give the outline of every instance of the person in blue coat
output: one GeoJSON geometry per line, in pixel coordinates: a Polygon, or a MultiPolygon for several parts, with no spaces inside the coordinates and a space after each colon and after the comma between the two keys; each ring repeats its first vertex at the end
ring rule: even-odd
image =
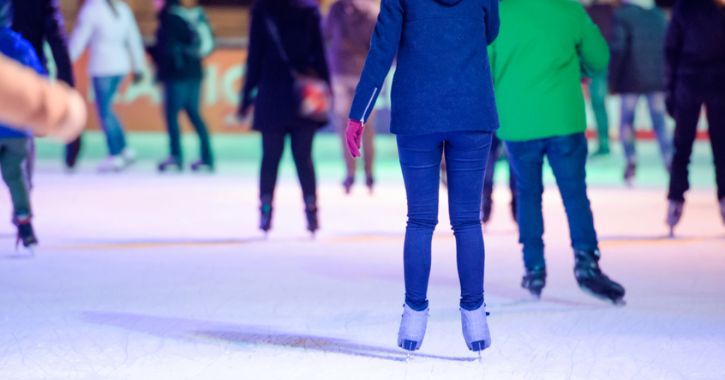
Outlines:
{"type": "Polygon", "coordinates": [[[458,269],[461,288],[460,306],[464,339],[470,350],[479,352],[490,346],[491,340],[486,318],[483,283],[484,271],[484,245],[479,214],[484,175],[493,132],[498,128],[498,119],[486,47],[497,38],[499,27],[498,0],[382,0],[381,10],[373,36],[370,50],[353,101],[346,132],[348,148],[353,157],[359,156],[362,132],[393,61],[397,58],[397,66],[392,87],[391,131],[396,134],[401,166],[407,195],[408,217],[404,249],[405,303],[397,344],[408,352],[418,350],[423,340],[427,323],[428,309],[427,290],[430,272],[432,236],[438,221],[439,182],[441,158],[446,155],[450,219],[456,239],[458,269]]]}
{"type": "MultiPolygon", "coordinates": [[[[10,193],[13,206],[12,222],[17,226],[17,241],[27,248],[32,249],[38,242],[31,223],[32,215],[29,192],[29,180],[26,163],[29,157],[29,142],[31,138],[30,133],[14,128],[0,124],[0,171],[10,193]]],[[[40,61],[29,42],[11,29],[13,17],[13,8],[10,0],[0,0],[0,54],[4,55],[11,59],[40,73],[45,73],[40,61]]]]}

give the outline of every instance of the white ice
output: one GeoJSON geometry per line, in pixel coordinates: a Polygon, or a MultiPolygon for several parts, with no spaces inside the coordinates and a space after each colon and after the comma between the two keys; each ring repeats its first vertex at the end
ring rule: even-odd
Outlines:
{"type": "MultiPolygon", "coordinates": [[[[498,188],[493,221],[486,235],[486,296],[494,342],[479,364],[463,343],[457,304],[459,292],[452,235],[442,192],[440,225],[434,242],[434,266],[430,285],[431,319],[422,349],[408,364],[395,342],[403,297],[401,250],[405,217],[404,193],[396,172],[383,177],[373,197],[361,189],[345,198],[335,177],[321,178],[321,232],[314,241],[305,233],[300,196],[291,171],[285,169],[276,202],[274,230],[267,241],[257,232],[256,168],[250,165],[242,171],[224,171],[214,176],[155,176],[149,164],[122,175],[100,176],[89,169],[70,176],[54,168],[40,170],[35,191],[36,227],[41,244],[33,258],[13,251],[12,225],[2,224],[0,244],[0,380],[54,379],[681,379],[725,379],[725,230],[718,214],[712,188],[696,189],[689,194],[685,215],[676,240],[666,239],[664,191],[659,188],[626,189],[618,186],[592,186],[590,192],[603,249],[603,270],[627,287],[627,307],[617,308],[581,293],[574,280],[564,214],[556,188],[548,187],[545,197],[546,239],[550,282],[540,302],[532,302],[519,286],[522,264],[514,225],[509,219],[507,192],[498,188]]],[[[9,200],[2,193],[2,211],[9,200]]]]}

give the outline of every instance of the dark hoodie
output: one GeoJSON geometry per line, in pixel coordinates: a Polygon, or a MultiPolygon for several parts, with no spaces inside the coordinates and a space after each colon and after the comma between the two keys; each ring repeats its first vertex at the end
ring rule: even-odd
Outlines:
{"type": "Polygon", "coordinates": [[[667,77],[670,91],[678,79],[692,80],[703,83],[708,82],[714,91],[722,91],[725,86],[725,8],[718,7],[713,0],[678,0],[674,6],[671,23],[667,35],[665,50],[667,62],[667,77]]]}
{"type": "Polygon", "coordinates": [[[381,11],[373,35],[371,48],[353,101],[350,118],[356,120],[367,120],[393,61],[397,55],[397,64],[392,93],[391,132],[398,134],[415,135],[440,132],[465,131],[492,131],[498,128],[498,122],[489,63],[486,48],[497,37],[499,28],[498,0],[382,0],[381,11]]]}

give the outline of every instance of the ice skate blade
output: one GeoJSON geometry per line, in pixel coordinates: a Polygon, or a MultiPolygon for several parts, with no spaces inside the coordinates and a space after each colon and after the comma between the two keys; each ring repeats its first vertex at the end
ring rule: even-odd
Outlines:
{"type": "Polygon", "coordinates": [[[613,299],[604,295],[597,294],[584,287],[580,286],[580,288],[584,293],[588,294],[593,297],[612,304],[613,306],[622,307],[626,306],[626,301],[625,303],[624,298],[613,299]]]}
{"type": "Polygon", "coordinates": [[[473,352],[477,352],[480,360],[481,352],[486,349],[486,342],[482,340],[483,341],[476,341],[471,343],[469,347],[469,350],[473,352]]]}

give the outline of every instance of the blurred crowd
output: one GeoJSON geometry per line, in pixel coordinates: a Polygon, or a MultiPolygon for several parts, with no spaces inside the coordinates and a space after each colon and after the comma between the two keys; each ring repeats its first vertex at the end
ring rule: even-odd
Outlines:
{"type": "MultiPolygon", "coordinates": [[[[592,157],[611,155],[607,96],[617,93],[622,99],[618,135],[625,155],[624,180],[629,184],[635,179],[637,166],[635,116],[640,100],[645,99],[665,168],[670,174],[668,224],[674,228],[681,216],[688,184],[688,166],[703,105],[707,116],[718,183],[718,200],[725,215],[725,0],[580,0],[588,13],[587,22],[594,22],[608,43],[611,60],[606,71],[592,71],[581,67],[581,80],[587,87],[595,117],[597,141],[592,157]],[[667,127],[667,114],[675,120],[674,136],[667,127]]],[[[97,167],[101,172],[121,172],[134,163],[136,154],[126,141],[123,124],[114,111],[113,99],[127,75],[141,82],[150,56],[155,68],[154,80],[163,88],[163,110],[169,142],[169,155],[158,163],[159,172],[184,170],[185,164],[178,114],[186,113],[199,139],[199,155],[189,166],[194,171],[214,171],[215,159],[208,129],[199,107],[204,61],[215,49],[215,40],[209,20],[196,0],[155,0],[159,22],[154,45],[145,48],[131,9],[123,0],[85,0],[68,39],[57,0],[0,0],[0,48],[5,56],[45,76],[44,43],[49,44],[57,69],[57,77],[64,85],[38,82],[68,93],[63,99],[75,99],[73,64],[87,50],[89,55],[88,70],[100,125],[106,137],[109,156],[97,167]]],[[[366,60],[380,8],[380,0],[340,0],[333,3],[324,18],[315,0],[260,0],[252,7],[245,81],[241,90],[240,118],[252,119],[253,129],[261,133],[263,154],[260,167],[260,228],[266,232],[272,228],[273,202],[279,164],[288,138],[301,184],[308,231],[317,231],[317,182],[312,154],[314,134],[324,125],[335,124],[343,147],[345,171],[342,187],[349,194],[356,182],[357,163],[349,154],[344,132],[356,88],[366,60]]],[[[37,243],[30,224],[32,214],[28,195],[32,173],[33,150],[32,137],[21,128],[34,128],[37,123],[14,116],[14,106],[0,117],[8,128],[0,127],[0,163],[14,203],[14,221],[19,227],[19,239],[25,246],[37,243]]],[[[494,136],[483,191],[480,219],[487,223],[491,214],[494,164],[504,153],[503,144],[494,136]]],[[[364,184],[371,192],[374,187],[374,127],[366,127],[363,134],[364,184]]],[[[59,133],[68,141],[64,162],[70,171],[77,165],[82,139],[59,133]]],[[[516,180],[511,173],[512,213],[517,216],[516,180]]],[[[521,106],[498,99],[500,108],[521,106]]],[[[42,126],[46,127],[69,115],[63,114],[42,126]]],[[[77,105],[67,114],[81,115],[77,105]]]]}

